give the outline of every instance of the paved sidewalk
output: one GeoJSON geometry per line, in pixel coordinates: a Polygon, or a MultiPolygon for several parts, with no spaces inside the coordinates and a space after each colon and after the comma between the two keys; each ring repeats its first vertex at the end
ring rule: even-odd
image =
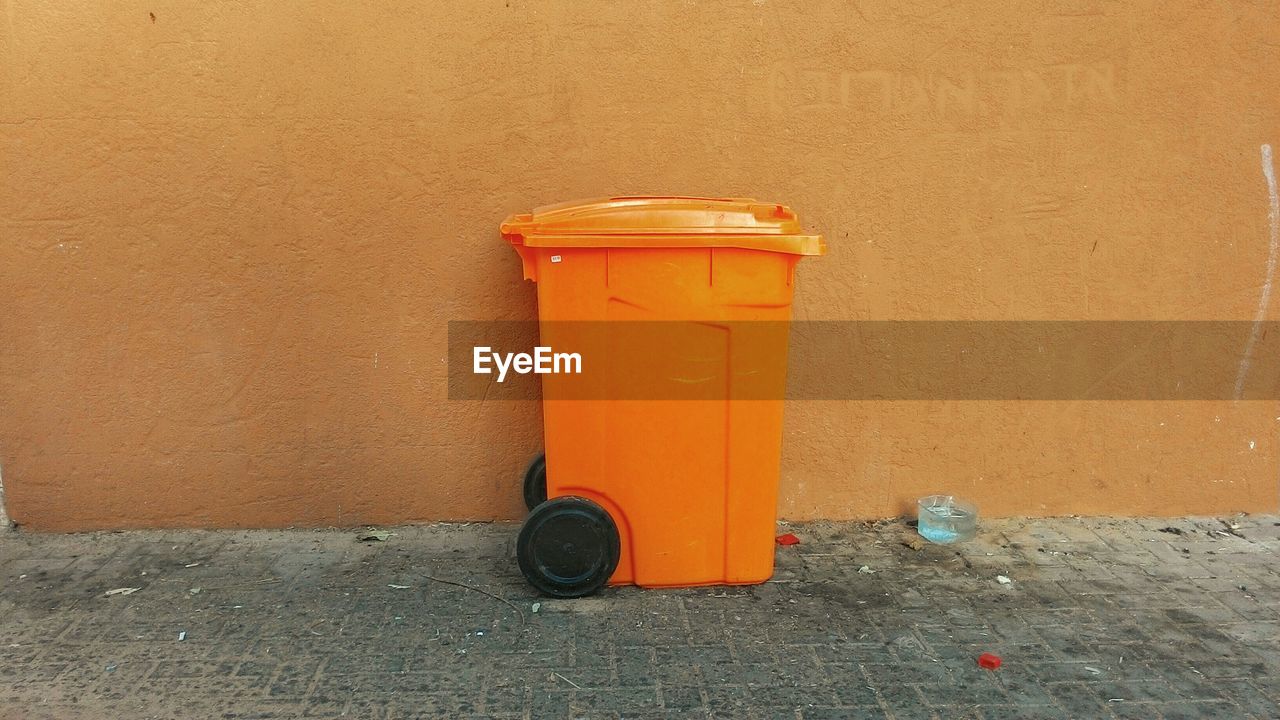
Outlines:
{"type": "Polygon", "coordinates": [[[977,542],[912,550],[900,542],[911,531],[900,523],[792,525],[802,544],[779,549],[776,581],[758,587],[649,591],[621,587],[577,602],[539,599],[523,584],[511,555],[516,525],[444,525],[398,529],[386,542],[359,542],[352,531],[157,532],[48,535],[0,532],[0,718],[610,718],[1095,718],[1280,718],[1280,521],[1256,516],[1229,520],[1075,520],[987,522],[977,542]],[[994,673],[976,666],[980,652],[998,653],[1005,664],[994,673]]]}

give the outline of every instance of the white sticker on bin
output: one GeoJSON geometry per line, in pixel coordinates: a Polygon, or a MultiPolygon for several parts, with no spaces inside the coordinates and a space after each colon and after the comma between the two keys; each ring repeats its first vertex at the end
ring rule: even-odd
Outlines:
{"type": "Polygon", "coordinates": [[[550,259],[550,263],[558,263],[562,262],[562,255],[552,255],[550,259]]]}

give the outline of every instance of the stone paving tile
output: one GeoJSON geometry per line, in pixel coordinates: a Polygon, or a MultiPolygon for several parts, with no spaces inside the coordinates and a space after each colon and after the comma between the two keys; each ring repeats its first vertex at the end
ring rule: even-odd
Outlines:
{"type": "Polygon", "coordinates": [[[0,534],[0,720],[131,718],[728,718],[808,720],[819,718],[1280,718],[1280,519],[1258,516],[1221,519],[1079,519],[990,521],[973,543],[911,550],[899,542],[911,530],[900,522],[788,524],[803,543],[779,550],[776,581],[761,586],[672,590],[607,589],[596,597],[569,601],[537,597],[520,578],[512,560],[514,524],[399,527],[386,543],[360,543],[347,531],[177,531],[67,535],[0,534]],[[977,668],[976,655],[990,650],[1005,659],[998,672],[977,668]],[[482,593],[433,579],[465,583],[506,599],[517,609],[482,593]],[[138,587],[131,595],[104,596],[118,587],[138,587]]]}

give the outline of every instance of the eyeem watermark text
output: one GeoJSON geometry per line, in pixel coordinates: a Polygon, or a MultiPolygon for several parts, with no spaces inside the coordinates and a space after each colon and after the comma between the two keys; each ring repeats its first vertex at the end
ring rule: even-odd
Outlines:
{"type": "Polygon", "coordinates": [[[505,381],[508,370],[523,375],[531,373],[538,374],[582,374],[582,359],[580,353],[556,353],[550,347],[542,346],[535,347],[532,353],[497,353],[487,346],[476,346],[473,351],[473,373],[478,374],[492,374],[496,367],[498,383],[505,381]]]}

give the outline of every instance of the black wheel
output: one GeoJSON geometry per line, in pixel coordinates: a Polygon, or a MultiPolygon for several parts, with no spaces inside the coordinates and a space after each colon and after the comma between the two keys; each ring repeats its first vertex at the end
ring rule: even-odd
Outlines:
{"type": "Polygon", "coordinates": [[[607,511],[595,502],[581,497],[567,496],[551,499],[534,508],[521,529],[517,544],[517,560],[522,573],[531,585],[544,594],[560,598],[583,597],[594,593],[604,586],[617,567],[620,553],[620,540],[616,525],[607,511]]]}
{"type": "Polygon", "coordinates": [[[525,471],[523,481],[523,490],[525,505],[530,511],[547,500],[546,467],[545,453],[541,453],[532,461],[525,471]]]}

